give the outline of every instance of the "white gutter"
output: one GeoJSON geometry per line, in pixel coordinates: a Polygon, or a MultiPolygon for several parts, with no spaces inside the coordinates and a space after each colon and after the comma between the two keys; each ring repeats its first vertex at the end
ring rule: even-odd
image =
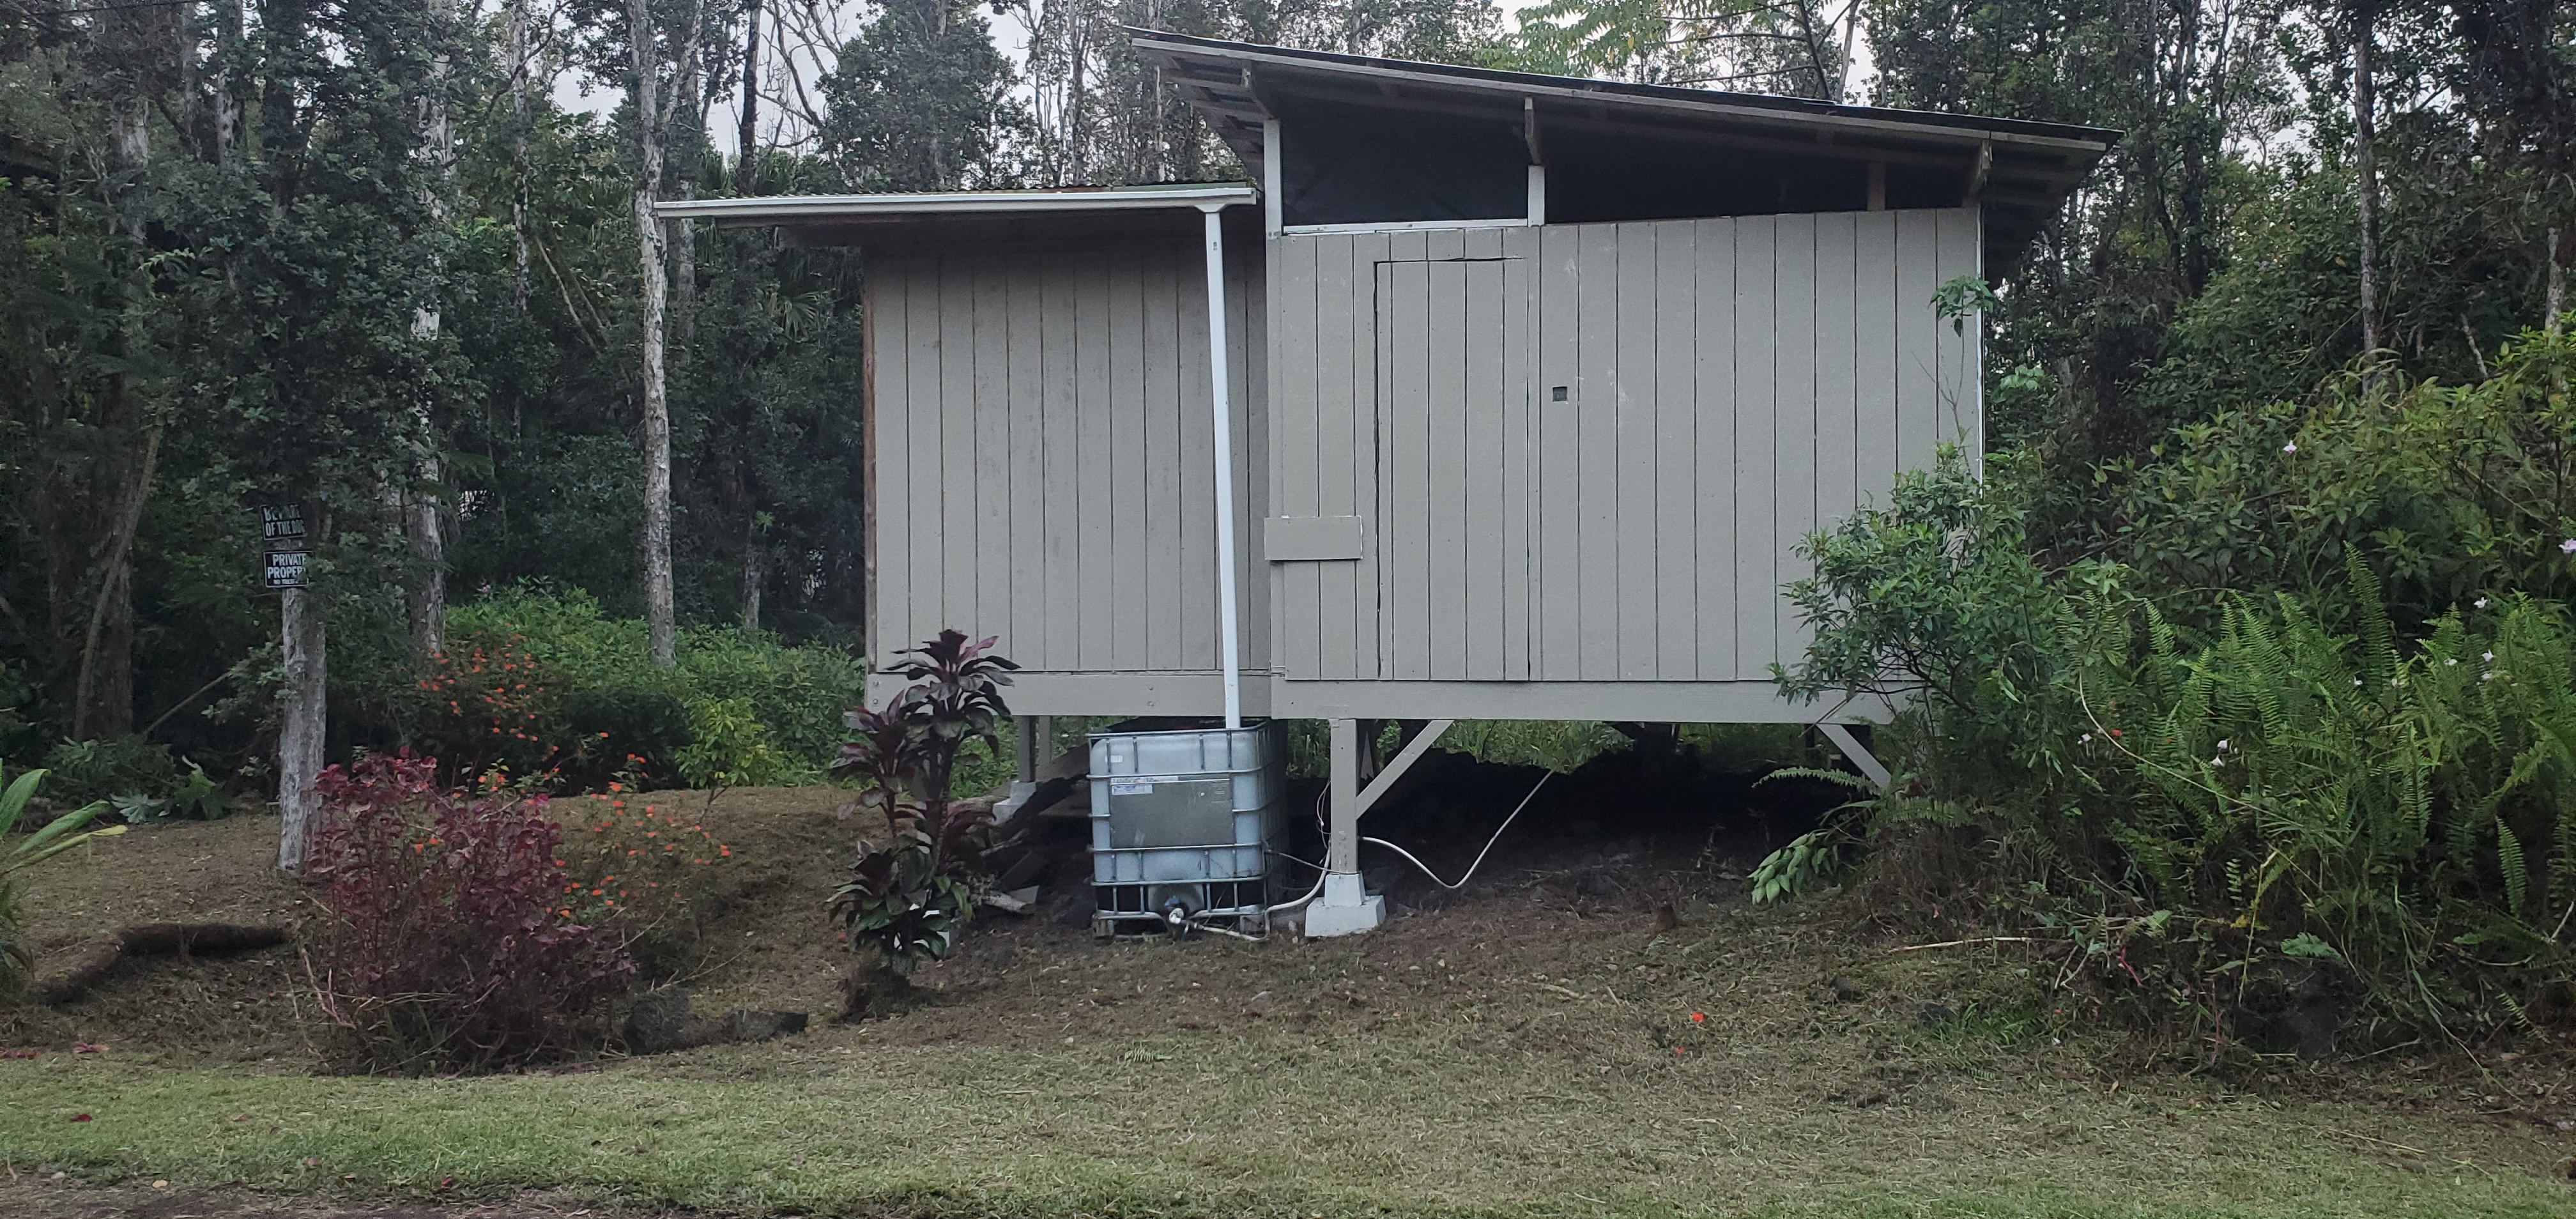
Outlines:
{"type": "Polygon", "coordinates": [[[1225,301],[1224,253],[1220,217],[1221,203],[1203,204],[1213,422],[1214,473],[1223,701],[1227,729],[1242,727],[1240,688],[1235,508],[1231,466],[1234,447],[1231,439],[1225,301]]]}
{"type": "Polygon", "coordinates": [[[755,223],[812,220],[891,218],[909,215],[1092,212],[1218,207],[1256,202],[1257,194],[1249,184],[1214,184],[1161,188],[995,191],[725,198],[665,201],[655,206],[660,217],[755,223]]]}

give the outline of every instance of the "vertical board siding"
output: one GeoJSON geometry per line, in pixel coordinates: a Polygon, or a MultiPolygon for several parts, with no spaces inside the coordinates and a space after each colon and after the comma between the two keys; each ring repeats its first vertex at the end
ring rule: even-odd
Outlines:
{"type": "Polygon", "coordinates": [[[1903,449],[1898,441],[1897,380],[1897,298],[1894,272],[1897,212],[1859,213],[1856,219],[1854,294],[1854,331],[1857,456],[1856,489],[1861,503],[1884,505],[1894,482],[1903,449]]]}
{"type": "MultiPolygon", "coordinates": [[[[1885,496],[1899,470],[1928,466],[1938,442],[1980,443],[1980,336],[1933,317],[1936,285],[1982,267],[1979,218],[1964,210],[1776,216],[1470,231],[1300,235],[1230,252],[1227,309],[1246,667],[1301,679],[1756,681],[1795,657],[1804,635],[1778,593],[1805,569],[1794,548],[1805,535],[1885,496]],[[1265,562],[1260,522],[1278,516],[1359,516],[1366,536],[1359,561],[1265,562]]],[[[947,626],[1004,637],[1004,651],[1040,671],[1209,671],[1218,663],[1204,274],[1194,244],[1059,251],[890,251],[872,256],[874,537],[871,639],[890,650],[947,626]]]]}
{"type": "Polygon", "coordinates": [[[1580,404],[1573,397],[1579,370],[1575,308],[1579,266],[1576,230],[1570,226],[1541,226],[1538,237],[1536,378],[1535,385],[1538,444],[1534,454],[1534,581],[1537,585],[1533,632],[1537,655],[1531,674],[1539,680],[1575,680],[1581,678],[1580,542],[1575,512],[1580,404]],[[1556,401],[1554,389],[1568,388],[1568,401],[1556,401]]]}
{"type": "Polygon", "coordinates": [[[1775,450],[1772,577],[1767,593],[1772,621],[1771,648],[1754,656],[1757,669],[1795,658],[1796,613],[1778,596],[1780,587],[1802,574],[1802,562],[1793,549],[1816,525],[1819,393],[1817,326],[1819,220],[1831,218],[1809,214],[1779,216],[1775,250],[1774,291],[1776,295],[1774,356],[1775,450]]]}
{"type": "MultiPolygon", "coordinates": [[[[1182,353],[1177,308],[1150,311],[1143,316],[1141,360],[1145,473],[1143,584],[1145,595],[1142,612],[1144,644],[1141,667],[1166,671],[1179,668],[1192,591],[1183,579],[1179,555],[1193,515],[1205,519],[1210,498],[1201,498],[1195,506],[1184,501],[1184,405],[1180,390],[1182,353]]],[[[1140,261],[1146,299],[1179,301],[1175,259],[1164,256],[1140,261]]]]}
{"type": "Polygon", "coordinates": [[[1694,680],[1698,675],[1695,549],[1699,520],[1695,462],[1700,401],[1697,380],[1697,225],[1658,225],[1651,319],[1655,349],[1653,409],[1656,530],[1651,554],[1656,630],[1653,670],[1659,680],[1694,680]]]}
{"type": "Polygon", "coordinates": [[[938,595],[918,605],[916,640],[948,626],[971,623],[977,610],[978,556],[978,485],[976,459],[977,344],[975,337],[973,257],[963,254],[943,255],[938,283],[939,407],[939,531],[934,543],[915,557],[931,559],[942,579],[923,585],[938,595]]]}
{"type": "Polygon", "coordinates": [[[1046,651],[1042,668],[1075,669],[1081,666],[1080,570],[1081,522],[1079,494],[1083,471],[1079,449],[1081,426],[1076,400],[1070,390],[1077,373],[1076,293],[1069,257],[1041,256],[1034,271],[1038,283],[1042,386],[1041,412],[1045,472],[1044,517],[1037,527],[1045,542],[1043,591],[1046,651]]]}
{"type": "Polygon", "coordinates": [[[1698,679],[1706,681],[1731,680],[1740,676],[1734,641],[1738,538],[1735,534],[1737,481],[1734,464],[1740,406],[1735,396],[1737,223],[1732,220],[1708,220],[1695,224],[1695,390],[1697,405],[1693,450],[1695,618],[1691,621],[1698,679]]]}
{"type": "Polygon", "coordinates": [[[1893,270],[1896,331],[1898,450],[1901,454],[1925,454],[1918,463],[1928,465],[1936,445],[1947,437],[1940,420],[1937,332],[1946,325],[1937,320],[1930,303],[1937,286],[1935,241],[1937,216],[1926,211],[1896,212],[1895,260],[1893,270]]]}
{"type": "Polygon", "coordinates": [[[1008,553],[1012,576],[1008,623],[1001,644],[1004,654],[1033,667],[1044,668],[1047,651],[1047,569],[1045,546],[1047,449],[1043,411],[1043,309],[1042,280],[1010,273],[1012,263],[1003,263],[1005,357],[1008,370],[1007,443],[1009,545],[1008,553]]]}
{"type": "Polygon", "coordinates": [[[907,282],[908,319],[906,337],[910,416],[906,448],[914,482],[905,558],[910,594],[901,626],[887,637],[889,651],[910,647],[922,637],[921,625],[940,616],[939,602],[944,594],[942,564],[943,502],[941,348],[943,326],[940,294],[941,264],[933,257],[920,260],[921,273],[907,282]]]}
{"type": "Polygon", "coordinates": [[[1777,612],[1776,435],[1780,410],[1776,397],[1775,365],[1780,344],[1775,287],[1778,224],[1774,217],[1748,217],[1736,221],[1735,330],[1734,386],[1736,441],[1731,464],[1735,482],[1734,517],[1728,524],[1735,541],[1734,664],[1739,679],[1761,674],[1773,653],[1777,612]]]}
{"type": "MultiPolygon", "coordinates": [[[[945,626],[1002,637],[1003,652],[1039,671],[1210,671],[1218,665],[1213,450],[1203,268],[1194,244],[1071,251],[884,252],[869,261],[878,354],[871,441],[878,473],[873,635],[882,651],[907,646],[945,626]]],[[[1261,297],[1262,269],[1236,266],[1229,289],[1230,396],[1239,451],[1259,449],[1268,434],[1261,297]]],[[[1238,547],[1252,550],[1242,591],[1247,668],[1271,654],[1259,630],[1272,616],[1259,599],[1258,527],[1275,473],[1237,456],[1238,547]]]]}
{"type": "Polygon", "coordinates": [[[1007,268],[989,254],[978,254],[972,261],[970,327],[976,338],[972,353],[974,400],[978,405],[965,421],[973,437],[972,511],[975,519],[975,613],[953,624],[977,637],[1009,633],[1015,601],[1010,523],[1012,507],[1010,424],[1011,390],[1007,268]]]}
{"type": "MultiPolygon", "coordinates": [[[[1325,515],[1318,459],[1325,416],[1332,413],[1327,354],[1318,337],[1326,316],[1318,301],[1323,290],[1318,248],[1310,243],[1291,243],[1267,241],[1274,274],[1271,315],[1277,345],[1269,376],[1274,397],[1284,394],[1310,402],[1310,410],[1271,413],[1270,428],[1275,510],[1281,516],[1325,515]]],[[[1290,672],[1321,673],[1324,654],[1350,650],[1348,591],[1340,602],[1327,602],[1323,595],[1324,568],[1317,563],[1278,564],[1272,585],[1279,616],[1273,631],[1282,663],[1290,672]]],[[[1332,348],[1346,362],[1349,352],[1346,332],[1334,340],[1332,348]]],[[[1347,328],[1347,312],[1336,308],[1332,316],[1347,328]]],[[[1339,289],[1347,296],[1346,278],[1339,289]]]]}
{"type": "Polygon", "coordinates": [[[1620,388],[1618,381],[1618,225],[1590,225],[1577,228],[1577,276],[1574,295],[1577,356],[1572,396],[1577,416],[1575,494],[1562,509],[1575,518],[1577,549],[1572,576],[1579,582],[1580,677],[1591,680],[1619,679],[1620,582],[1618,537],[1620,388]]]}
{"type": "Polygon", "coordinates": [[[1505,628],[1503,620],[1505,549],[1503,475],[1505,433],[1514,412],[1507,406],[1507,391],[1517,394],[1511,373],[1513,339],[1506,314],[1504,265],[1490,259],[1466,264],[1464,335],[1460,352],[1464,376],[1464,409],[1457,418],[1458,441],[1460,586],[1455,594],[1463,627],[1459,659],[1460,679],[1492,681],[1504,677],[1505,628]]]}
{"type": "Polygon", "coordinates": [[[1657,339],[1658,231],[1668,226],[1648,222],[1615,225],[1613,385],[1616,391],[1615,414],[1610,417],[1615,436],[1613,535],[1617,566],[1615,630],[1618,643],[1615,676],[1622,680],[1653,680],[1657,675],[1657,538],[1660,525],[1657,497],[1657,339]]]}

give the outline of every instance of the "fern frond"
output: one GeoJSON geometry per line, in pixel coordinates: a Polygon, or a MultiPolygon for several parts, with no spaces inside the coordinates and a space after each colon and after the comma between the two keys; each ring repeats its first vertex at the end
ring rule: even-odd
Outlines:
{"type": "Polygon", "coordinates": [[[2518,918],[2522,913],[2527,895],[2527,874],[2524,855],[2521,845],[2508,824],[2500,819],[2495,823],[2498,836],[2498,859],[2502,868],[2509,910],[2518,918]]]}

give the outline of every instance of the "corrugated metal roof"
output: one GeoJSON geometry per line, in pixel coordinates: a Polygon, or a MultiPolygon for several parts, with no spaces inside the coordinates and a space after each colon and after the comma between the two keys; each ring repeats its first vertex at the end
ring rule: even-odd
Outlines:
{"type": "MultiPolygon", "coordinates": [[[[1194,37],[1130,26],[1126,30],[1141,53],[1170,67],[1195,59],[1368,77],[1374,82],[1413,83],[1544,98],[1553,97],[1666,110],[1677,106],[1715,116],[1732,115],[1759,121],[1796,123],[1977,141],[1989,138],[2102,152],[2122,134],[2117,130],[2078,125],[1839,104],[1804,98],[1600,80],[1378,58],[1194,37]]],[[[1210,83],[1203,74],[1190,74],[1185,85],[1210,83]]]]}

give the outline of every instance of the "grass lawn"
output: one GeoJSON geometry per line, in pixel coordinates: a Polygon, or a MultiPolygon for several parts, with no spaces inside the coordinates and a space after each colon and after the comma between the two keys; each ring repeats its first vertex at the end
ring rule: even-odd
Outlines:
{"type": "MultiPolygon", "coordinates": [[[[591,1211],[940,1216],[1747,1215],[1900,1216],[2574,1216],[2576,1192],[2551,1166],[2576,1148],[2564,1053],[2535,1050],[2481,1073],[2442,1058],[2393,1055],[2338,1067],[2266,1059],[2220,1083],[2053,1016],[2008,949],[1902,953],[1826,901],[1752,910],[1732,884],[1689,882],[1690,855],[1539,839],[1457,899],[1405,890],[1412,911],[1373,935],[1332,942],[1091,942],[1077,896],[1040,918],[980,922],[962,957],[925,974],[923,1001],[891,1016],[775,1041],[601,1062],[584,1071],[460,1080],[339,1077],[318,1070],[291,947],[229,960],[139,962],[92,996],[49,1012],[0,1012],[0,1045],[45,1047],[37,1058],[0,1063],[0,1210],[14,1219],[388,1214],[526,1219],[591,1211]],[[1650,911],[1668,899],[1683,912],[1679,930],[1654,931],[1650,911]],[[63,1053],[74,1037],[108,1044],[104,1053],[63,1053]]],[[[817,912],[832,843],[849,834],[823,793],[745,793],[707,811],[736,845],[747,900],[710,934],[719,947],[694,981],[704,1006],[798,1006],[826,1018],[837,956],[817,912]]],[[[30,893],[53,917],[38,942],[68,953],[85,928],[147,918],[293,919],[298,890],[262,879],[263,822],[158,829],[112,840],[30,893]]]]}
{"type": "Polygon", "coordinates": [[[1628,1070],[1575,1070],[1553,1057],[1383,1039],[1323,1044],[1160,1037],[1050,1048],[871,1046],[864,1035],[838,1030],[784,1044],[708,1050],[588,1073],[467,1080],[390,1080],[124,1065],[107,1056],[0,1063],[0,1147],[20,1172],[360,1198],[493,1197],[532,1187],[606,1201],[741,1213],[1096,1215],[1594,1214],[1973,1215],[2569,1215],[2576,1191],[2534,1172],[2528,1140],[2398,1118],[2372,1107],[2121,1091],[2014,1075],[1956,1080],[1863,1108],[1810,1101],[1799,1079],[1750,1079],[1721,1058],[1628,1070]]]}

